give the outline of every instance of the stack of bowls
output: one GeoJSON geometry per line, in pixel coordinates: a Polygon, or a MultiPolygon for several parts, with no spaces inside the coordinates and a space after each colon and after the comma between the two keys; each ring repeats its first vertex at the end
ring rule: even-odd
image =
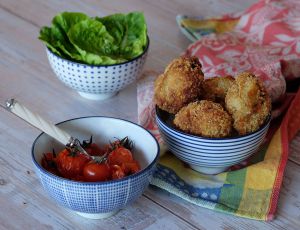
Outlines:
{"type": "Polygon", "coordinates": [[[168,114],[167,112],[163,111],[156,107],[156,120],[160,133],[168,148],[176,157],[190,165],[191,168],[202,173],[209,174],[216,174],[225,171],[231,166],[240,163],[258,151],[265,138],[270,123],[271,117],[269,116],[266,121],[259,130],[245,135],[223,138],[210,138],[202,137],[185,133],[175,128],[172,122],[174,115],[168,114]]]}

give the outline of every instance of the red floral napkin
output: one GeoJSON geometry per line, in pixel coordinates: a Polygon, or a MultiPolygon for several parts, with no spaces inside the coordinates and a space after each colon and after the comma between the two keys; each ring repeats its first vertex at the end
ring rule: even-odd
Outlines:
{"type": "MultiPolygon", "coordinates": [[[[187,55],[194,55],[198,57],[203,65],[203,71],[206,77],[232,75],[234,76],[243,71],[253,72],[263,80],[274,102],[280,99],[285,94],[286,88],[286,81],[300,77],[300,0],[261,0],[240,14],[237,23],[233,29],[229,31],[221,33],[212,33],[204,36],[189,47],[186,52],[187,55]]],[[[222,23],[226,24],[227,20],[232,20],[229,14],[219,18],[218,27],[222,23]]],[[[208,23],[214,19],[209,19],[205,21],[208,23]]]]}

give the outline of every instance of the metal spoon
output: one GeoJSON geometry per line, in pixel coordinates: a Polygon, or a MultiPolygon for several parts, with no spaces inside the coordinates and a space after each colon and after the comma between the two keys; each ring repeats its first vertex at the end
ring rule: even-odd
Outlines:
{"type": "Polygon", "coordinates": [[[6,107],[5,108],[17,116],[21,118],[31,125],[40,130],[44,132],[66,146],[76,151],[78,151],[86,155],[90,158],[98,162],[101,162],[105,160],[106,156],[106,154],[105,154],[101,156],[92,156],[87,153],[82,147],[79,140],[78,139],[73,137],[65,131],[47,121],[39,115],[34,113],[14,99],[10,99],[5,102],[6,107]]]}

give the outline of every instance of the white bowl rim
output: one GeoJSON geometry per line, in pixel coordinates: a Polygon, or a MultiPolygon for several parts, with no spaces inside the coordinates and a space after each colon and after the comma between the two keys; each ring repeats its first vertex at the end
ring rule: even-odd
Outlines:
{"type": "Polygon", "coordinates": [[[70,60],[62,57],[58,55],[53,52],[45,45],[46,46],[46,50],[53,55],[59,59],[62,59],[60,60],[65,61],[74,64],[78,66],[88,66],[92,68],[102,67],[106,67],[117,66],[125,64],[127,64],[136,60],[143,56],[148,50],[150,45],[150,40],[147,34],[147,43],[145,48],[142,53],[134,58],[129,60],[125,62],[113,64],[101,65],[92,65],[79,62],[73,61],[75,60],[70,60]]]}
{"type": "Polygon", "coordinates": [[[269,123],[271,120],[271,115],[269,114],[262,125],[261,125],[259,129],[253,132],[242,135],[235,136],[231,137],[215,138],[206,137],[195,135],[188,133],[186,133],[180,130],[170,126],[158,115],[157,111],[160,110],[164,112],[167,112],[157,107],[159,106],[155,105],[155,114],[158,120],[162,122],[162,124],[163,124],[174,132],[184,137],[185,136],[188,138],[196,139],[201,140],[201,139],[213,141],[222,140],[238,140],[238,139],[253,135],[254,134],[260,131],[266,127],[269,123]]]}
{"type": "Polygon", "coordinates": [[[143,129],[144,130],[152,136],[156,144],[157,148],[156,156],[155,157],[151,163],[146,167],[138,172],[125,177],[121,179],[112,180],[108,181],[92,182],[86,182],[76,181],[64,178],[53,174],[42,167],[36,160],[34,156],[34,148],[37,141],[43,134],[46,134],[44,132],[40,133],[36,138],[33,143],[31,149],[31,155],[33,162],[37,168],[48,176],[49,176],[55,179],[59,179],[66,182],[71,183],[85,185],[102,185],[113,184],[128,180],[129,179],[136,177],[143,173],[147,170],[153,167],[157,160],[159,156],[160,148],[159,144],[157,140],[151,132],[140,125],[130,121],[120,118],[111,117],[107,116],[82,116],[84,117],[79,117],[66,120],[55,124],[56,125],[62,124],[73,120],[77,120],[87,118],[106,118],[113,119],[133,124],[143,129]]]}
{"type": "Polygon", "coordinates": [[[225,158],[213,158],[213,159],[208,157],[202,156],[193,157],[195,156],[189,156],[192,154],[181,154],[173,149],[171,149],[172,153],[175,155],[181,156],[187,159],[189,159],[195,161],[200,161],[221,163],[222,162],[229,162],[235,160],[241,159],[247,156],[248,156],[252,155],[258,151],[260,150],[258,148],[257,151],[249,151],[242,155],[239,155],[235,157],[225,158]]]}
{"type": "Polygon", "coordinates": [[[181,146],[186,149],[193,150],[190,148],[195,148],[198,150],[205,151],[210,150],[208,151],[213,151],[214,153],[229,151],[232,153],[233,150],[234,152],[235,153],[240,151],[236,151],[242,148],[247,148],[253,146],[255,142],[256,143],[260,141],[261,141],[263,135],[264,137],[266,133],[264,129],[264,132],[263,132],[255,138],[248,138],[251,140],[247,140],[240,144],[240,141],[239,143],[239,147],[234,147],[236,146],[235,142],[228,143],[224,143],[228,145],[209,145],[205,142],[199,144],[199,142],[194,142],[176,138],[176,132],[172,135],[170,135],[170,131],[163,129],[159,128],[160,132],[168,139],[168,142],[172,142],[172,144],[174,144],[178,146],[181,146]],[[212,150],[213,148],[217,148],[217,151],[216,149],[212,150]],[[184,143],[182,142],[186,143],[188,144],[182,144],[184,143]],[[202,145],[201,146],[201,147],[198,146],[202,145]]]}
{"type": "MultiPolygon", "coordinates": [[[[236,154],[226,153],[216,153],[212,152],[206,153],[203,151],[193,151],[192,149],[188,149],[183,147],[182,148],[178,145],[177,145],[172,142],[167,142],[168,145],[171,145],[173,150],[175,149],[183,153],[179,155],[187,155],[193,158],[204,158],[216,160],[224,160],[232,158],[236,158],[240,156],[240,157],[245,155],[256,150],[258,148],[256,145],[251,148],[248,148],[242,151],[237,151],[236,154]]],[[[257,145],[259,146],[261,145],[263,141],[262,141],[257,145]]]]}

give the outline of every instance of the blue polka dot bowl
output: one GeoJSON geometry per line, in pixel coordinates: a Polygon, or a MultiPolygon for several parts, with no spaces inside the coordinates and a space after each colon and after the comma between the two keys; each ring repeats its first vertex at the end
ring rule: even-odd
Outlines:
{"type": "Polygon", "coordinates": [[[208,138],[185,133],[175,127],[173,123],[174,115],[168,113],[156,107],[156,122],[161,135],[169,150],[178,158],[189,165],[192,169],[205,174],[216,174],[225,171],[232,166],[241,163],[259,150],[266,136],[270,123],[271,117],[269,116],[261,127],[256,131],[245,135],[239,136],[238,135],[225,138],[208,138]]]}
{"type": "Polygon", "coordinates": [[[80,182],[74,181],[57,176],[44,169],[41,165],[41,161],[43,153],[50,152],[54,149],[57,153],[65,147],[43,132],[37,137],[32,146],[32,157],[36,173],[44,189],[52,200],[61,206],[77,213],[78,214],[87,218],[97,219],[104,218],[114,215],[118,210],[122,209],[139,198],[148,186],[156,166],[159,154],[159,146],[155,138],[148,131],[136,124],[125,120],[115,118],[94,116],[96,117],[87,117],[77,118],[61,122],[56,125],[65,130],[80,140],[88,139],[93,134],[93,142],[103,145],[108,143],[116,138],[120,139],[127,136],[134,142],[133,156],[139,163],[141,167],[141,171],[121,179],[102,182],[80,182]]]}
{"type": "Polygon", "coordinates": [[[91,65],[79,63],[65,59],[55,54],[47,48],[46,50],[48,59],[51,67],[58,78],[67,86],[77,91],[82,97],[93,100],[103,100],[111,97],[124,88],[135,81],[137,79],[141,72],[147,56],[149,44],[149,38],[147,46],[142,54],[133,59],[123,63],[111,65],[91,65]]]}

